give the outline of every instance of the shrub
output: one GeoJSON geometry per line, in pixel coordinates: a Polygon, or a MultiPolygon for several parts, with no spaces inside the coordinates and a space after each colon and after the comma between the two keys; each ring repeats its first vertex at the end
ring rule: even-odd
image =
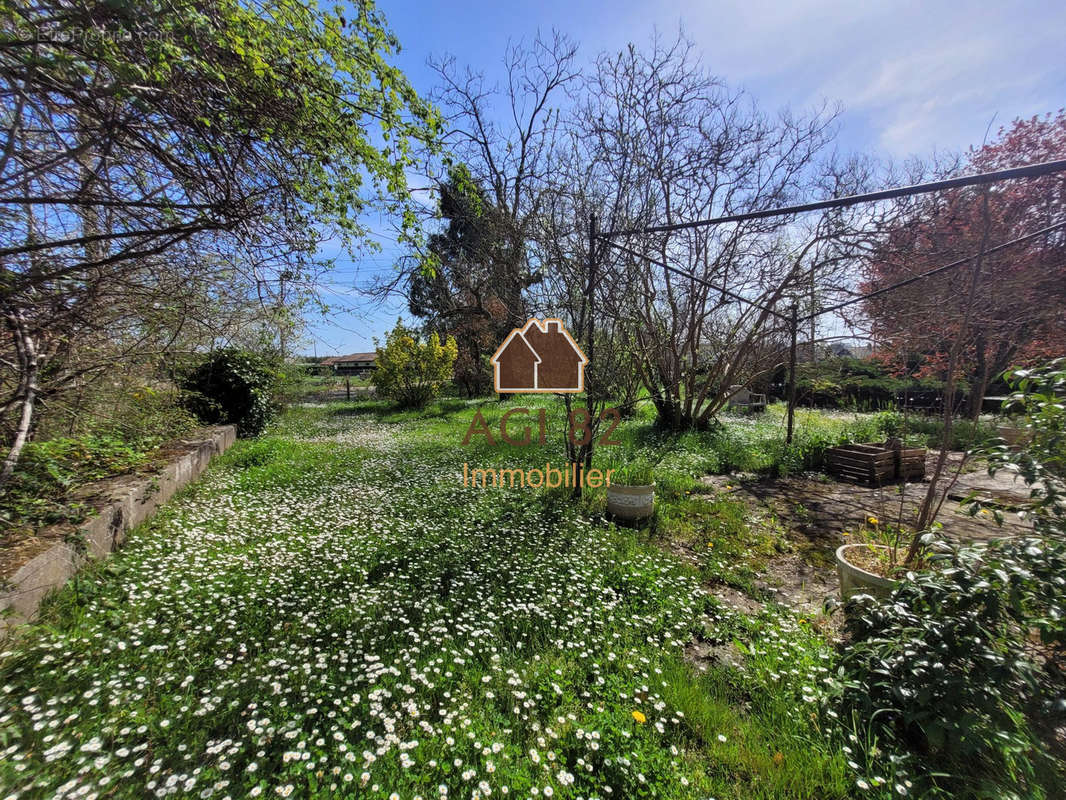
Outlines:
{"type": "Polygon", "coordinates": [[[799,364],[797,371],[797,389],[801,403],[833,408],[886,408],[895,405],[901,392],[920,392],[930,397],[939,396],[943,383],[937,380],[893,376],[879,361],[840,357],[799,364]]]}
{"type": "MultiPolygon", "coordinates": [[[[1064,362],[1058,361],[1037,370],[1012,373],[1013,403],[1024,410],[1033,443],[1024,450],[1012,451],[1003,446],[986,446],[990,473],[1007,467],[1019,473],[1030,489],[1036,532],[1047,538],[1013,539],[955,549],[944,547],[930,558],[931,571],[908,574],[886,602],[862,595],[848,605],[847,632],[852,640],[841,661],[839,689],[843,710],[859,724],[858,741],[889,744],[891,767],[898,777],[926,775],[925,795],[940,792],[952,797],[1061,797],[1066,791],[1059,731],[1066,721],[1066,521],[1055,466],[1062,453],[1064,362]]],[[[981,511],[980,501],[968,500],[970,513],[981,511]]],[[[876,743],[865,754],[876,759],[876,743]]]]}
{"type": "Polygon", "coordinates": [[[186,405],[204,424],[236,424],[239,436],[252,436],[260,434],[277,410],[275,398],[279,375],[265,360],[253,353],[233,348],[225,348],[213,352],[181,381],[186,394],[186,405]]]}
{"type": "Polygon", "coordinates": [[[184,394],[172,385],[162,384],[152,385],[141,383],[109,398],[112,405],[110,418],[102,420],[93,420],[89,432],[95,435],[120,439],[138,446],[149,447],[186,434],[200,425],[199,419],[184,405],[184,394]]]}
{"type": "Polygon", "coordinates": [[[1064,776],[1045,743],[1066,719],[1062,658],[1066,641],[1066,606],[1063,589],[1066,579],[1066,545],[1032,539],[1001,541],[955,549],[944,547],[931,557],[932,571],[909,574],[887,601],[860,595],[849,604],[846,631],[850,640],[839,667],[841,711],[855,719],[866,735],[859,739],[879,743],[871,747],[888,751],[897,776],[930,781],[922,797],[941,791],[952,797],[1061,797],[1066,790],[1064,776]]]}
{"type": "Polygon", "coordinates": [[[302,362],[289,361],[281,364],[277,373],[276,390],[276,400],[282,407],[312,396],[330,384],[335,382],[335,377],[331,375],[318,375],[318,364],[302,362]]]}
{"type": "MultiPolygon", "coordinates": [[[[943,419],[913,414],[905,415],[895,412],[883,412],[879,415],[881,432],[886,436],[898,436],[904,439],[908,445],[939,448],[943,429],[943,419]]],[[[994,426],[987,422],[964,419],[953,420],[950,444],[950,450],[965,451],[978,448],[995,435],[994,426]]]]}
{"type": "MultiPolygon", "coordinates": [[[[1028,370],[1014,370],[1006,373],[1012,393],[1006,405],[1006,411],[1020,415],[1020,423],[1028,433],[1025,447],[1012,449],[999,439],[985,448],[990,474],[1005,470],[1018,473],[1030,488],[1029,512],[1039,533],[1066,539],[1066,420],[1066,359],[1058,359],[1043,366],[1028,370]]],[[[976,513],[980,505],[972,504],[971,512],[976,513]]]]}
{"type": "Polygon", "coordinates": [[[377,348],[377,357],[372,376],[372,381],[378,394],[393,401],[402,408],[421,408],[438,395],[445,384],[450,380],[457,355],[457,345],[455,339],[451,337],[442,345],[437,334],[431,334],[425,342],[419,341],[417,334],[398,321],[394,329],[387,334],[385,346],[377,348]]]}
{"type": "Polygon", "coordinates": [[[1018,453],[1019,458],[1015,461],[1027,483],[1033,484],[1051,478],[1066,479],[1066,358],[1060,358],[1040,367],[1026,370],[1018,369],[1008,372],[1007,377],[1012,394],[1005,405],[1008,412],[1022,415],[1022,423],[1030,435],[1027,446],[1018,453]]]}

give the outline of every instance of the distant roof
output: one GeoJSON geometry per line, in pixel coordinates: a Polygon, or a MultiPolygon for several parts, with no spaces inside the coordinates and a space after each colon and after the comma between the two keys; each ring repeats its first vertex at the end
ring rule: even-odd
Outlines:
{"type": "Polygon", "coordinates": [[[376,360],[376,352],[366,352],[326,358],[322,360],[321,364],[326,365],[334,365],[352,362],[368,361],[372,361],[376,360]]]}

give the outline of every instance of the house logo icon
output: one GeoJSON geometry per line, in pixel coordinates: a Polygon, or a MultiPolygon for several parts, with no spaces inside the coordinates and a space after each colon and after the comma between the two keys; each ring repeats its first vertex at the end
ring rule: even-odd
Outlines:
{"type": "Polygon", "coordinates": [[[523,327],[513,329],[490,359],[494,369],[494,386],[497,393],[577,393],[583,391],[584,369],[589,360],[558,319],[529,319],[523,327]]]}

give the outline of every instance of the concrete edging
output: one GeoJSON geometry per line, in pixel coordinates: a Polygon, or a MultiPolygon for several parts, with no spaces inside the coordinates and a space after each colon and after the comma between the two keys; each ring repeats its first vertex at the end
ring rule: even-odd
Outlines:
{"type": "Polygon", "coordinates": [[[7,581],[0,598],[0,640],[19,625],[35,619],[42,600],[53,591],[62,587],[89,559],[102,560],[123,544],[129,531],[149,518],[180,489],[195,480],[206,468],[214,456],[225,451],[236,441],[236,426],[226,425],[210,429],[206,437],[181,441],[187,446],[187,450],[158,472],[117,488],[98,514],[78,525],[73,537],[85,545],[77,548],[68,542],[59,542],[26,563],[7,581]]]}

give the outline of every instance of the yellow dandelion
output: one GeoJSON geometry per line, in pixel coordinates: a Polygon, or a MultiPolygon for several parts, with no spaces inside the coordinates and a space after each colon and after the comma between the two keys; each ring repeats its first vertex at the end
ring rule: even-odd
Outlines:
{"type": "Polygon", "coordinates": [[[877,525],[879,522],[878,518],[873,516],[869,516],[867,520],[869,524],[873,525],[877,525]]]}
{"type": "Polygon", "coordinates": [[[635,710],[631,712],[634,720],[638,723],[642,724],[646,722],[646,716],[640,711],[635,710]]]}

